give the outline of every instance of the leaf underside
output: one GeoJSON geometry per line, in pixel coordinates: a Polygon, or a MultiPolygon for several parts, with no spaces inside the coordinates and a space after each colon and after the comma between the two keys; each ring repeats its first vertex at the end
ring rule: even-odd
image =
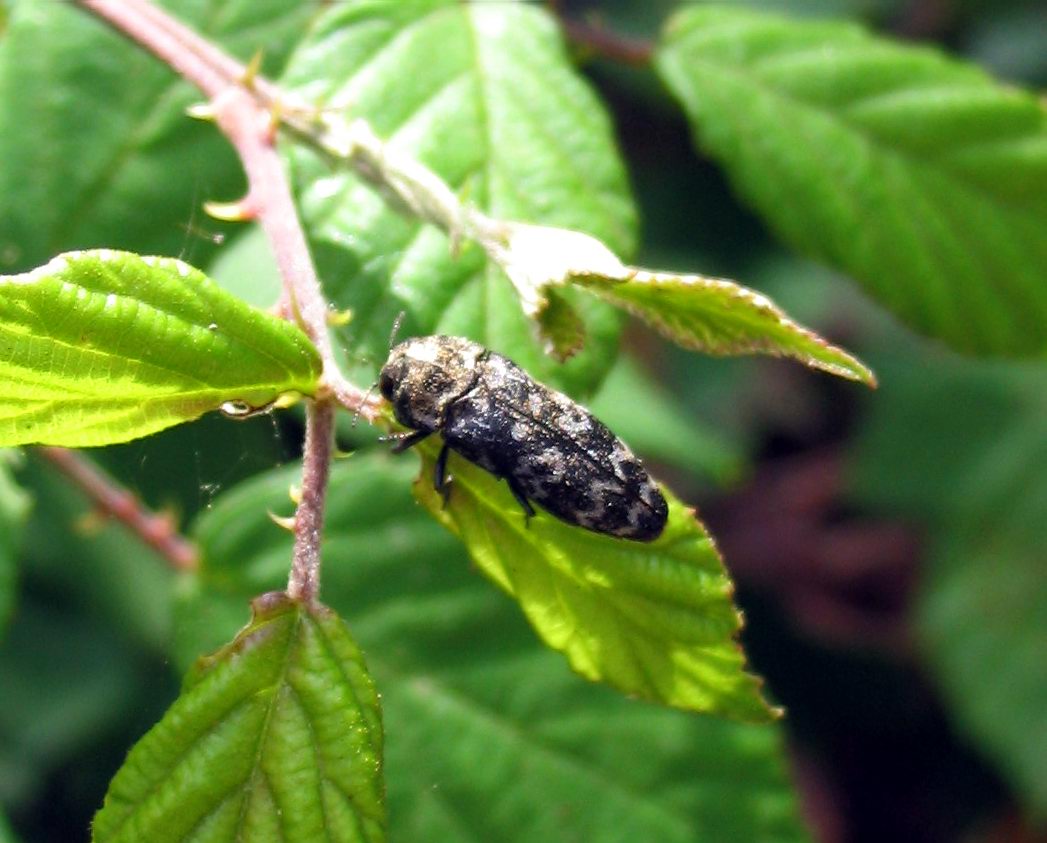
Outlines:
{"type": "Polygon", "coordinates": [[[604,299],[614,303],[642,319],[669,339],[684,347],[715,355],[729,355],[758,353],[795,359],[810,367],[875,386],[875,376],[861,361],[792,320],[765,296],[726,279],[629,269],[624,280],[618,283],[592,275],[584,275],[573,279],[604,299]]]}

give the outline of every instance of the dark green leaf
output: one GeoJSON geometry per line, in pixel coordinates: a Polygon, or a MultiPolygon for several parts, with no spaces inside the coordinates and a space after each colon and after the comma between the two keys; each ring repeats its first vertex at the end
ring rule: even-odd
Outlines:
{"type": "MultiPolygon", "coordinates": [[[[777,725],[751,726],[688,714],[632,700],[573,675],[560,656],[541,646],[511,601],[475,574],[460,544],[412,501],[409,489],[418,464],[409,457],[355,456],[334,467],[325,548],[324,594],[353,624],[382,694],[392,839],[407,843],[529,842],[536,840],[626,840],[692,843],[696,840],[800,842],[809,839],[798,819],[777,725]]],[[[230,490],[201,520],[197,532],[206,560],[197,589],[182,607],[181,650],[188,655],[212,644],[237,623],[243,595],[284,581],[291,536],[273,525],[264,512],[289,513],[288,485],[297,481],[297,466],[230,490]]]]}
{"type": "Polygon", "coordinates": [[[304,334],[293,325],[255,309],[224,292],[202,274],[180,261],[101,250],[59,256],[43,267],[22,275],[0,277],[0,444],[38,443],[75,446],[91,446],[127,441],[197,417],[231,403],[238,412],[265,407],[287,393],[312,393],[320,373],[319,355],[304,334]]]}
{"type": "MultiPolygon", "coordinates": [[[[0,804],[25,805],[27,795],[44,792],[48,776],[120,724],[134,717],[135,708],[141,705],[141,659],[114,633],[112,628],[69,606],[58,608],[26,594],[20,600],[18,609],[0,645],[0,674],[3,678],[3,704],[0,708],[0,804]]],[[[76,557],[67,553],[66,564],[76,557]]]]}
{"type": "Polygon", "coordinates": [[[17,557],[23,525],[29,506],[29,498],[16,484],[10,474],[9,463],[18,456],[16,452],[0,450],[0,640],[3,640],[4,632],[14,601],[17,564],[17,557]]]}
{"type": "MultiPolygon", "coordinates": [[[[7,822],[3,814],[0,814],[0,843],[17,843],[17,839],[7,822]]],[[[2,15],[2,10],[0,10],[0,15],[2,15]]]]}
{"type": "MultiPolygon", "coordinates": [[[[199,265],[216,249],[210,235],[220,226],[199,212],[204,200],[233,198],[244,186],[235,155],[215,127],[187,118],[185,108],[201,99],[199,92],[154,58],[72,3],[18,0],[0,47],[0,201],[0,272],[20,271],[42,263],[60,251],[106,246],[156,254],[181,255],[199,265]]],[[[164,3],[175,15],[246,62],[258,50],[264,51],[264,71],[278,73],[289,50],[316,9],[314,4],[269,0],[230,0],[216,4],[172,0],[164,3]]]]}
{"type": "MultiPolygon", "coordinates": [[[[621,255],[634,249],[635,219],[621,163],[613,147],[608,119],[595,97],[569,65],[555,21],[538,5],[521,3],[460,3],[455,0],[414,0],[392,3],[372,1],[335,5],[292,62],[285,82],[322,107],[365,117],[397,151],[414,156],[444,178],[462,198],[494,216],[584,230],[600,238],[621,255]]],[[[387,356],[389,331],[399,311],[407,312],[403,335],[443,333],[469,336],[505,353],[542,378],[575,391],[591,390],[606,371],[617,339],[619,319],[614,309],[570,291],[564,296],[585,319],[587,348],[562,367],[544,355],[510,282],[471,240],[452,246],[446,235],[394,212],[371,188],[345,173],[332,174],[327,165],[296,155],[303,212],[326,285],[337,304],[355,312],[346,333],[347,345],[379,362],[387,356]]]]}
{"type": "Polygon", "coordinates": [[[110,633],[115,629],[130,646],[158,655],[163,654],[172,636],[172,602],[176,580],[170,565],[153,551],[131,538],[123,524],[98,518],[91,502],[48,462],[35,455],[19,473],[19,478],[35,502],[25,529],[22,555],[24,576],[69,613],[82,614],[110,633]]]}
{"type": "Polygon", "coordinates": [[[275,591],[254,601],[252,620],[229,646],[200,661],[188,677],[182,694],[161,721],[134,747],[114,780],[93,825],[94,841],[236,841],[241,840],[384,841],[384,797],[381,776],[382,737],[377,695],[357,647],[340,618],[323,606],[303,607],[275,591]]]}
{"type": "Polygon", "coordinates": [[[1047,374],[1039,367],[905,358],[885,365],[885,404],[876,403],[861,440],[855,488],[859,501],[910,520],[918,518],[929,524],[929,566],[922,576],[917,618],[924,646],[956,719],[995,762],[1037,816],[1047,816],[1047,674],[1042,656],[1047,633],[1047,580],[1043,577],[1047,529],[1047,374]]]}
{"type": "Polygon", "coordinates": [[[1034,95],[997,84],[976,68],[946,58],[936,51],[893,43],[842,23],[800,23],[741,9],[689,6],[671,21],[658,57],[657,67],[690,116],[700,145],[724,164],[738,189],[790,244],[852,273],[881,301],[916,327],[967,351],[1040,355],[1047,347],[1047,237],[1047,113],[1034,95]]]}

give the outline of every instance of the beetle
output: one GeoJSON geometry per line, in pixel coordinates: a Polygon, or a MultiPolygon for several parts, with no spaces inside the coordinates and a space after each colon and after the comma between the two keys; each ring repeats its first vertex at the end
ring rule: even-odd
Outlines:
{"type": "Polygon", "coordinates": [[[434,486],[446,499],[449,493],[448,455],[451,450],[505,481],[529,520],[535,514],[532,501],[560,520],[595,532],[638,541],[652,541],[662,533],[668,517],[667,502],[638,459],[605,425],[568,397],[541,384],[508,358],[465,338],[436,335],[410,339],[394,347],[380,373],[379,389],[392,406],[396,419],[411,432],[396,435],[395,453],[405,450],[437,432],[444,441],[435,465],[434,486]]]}

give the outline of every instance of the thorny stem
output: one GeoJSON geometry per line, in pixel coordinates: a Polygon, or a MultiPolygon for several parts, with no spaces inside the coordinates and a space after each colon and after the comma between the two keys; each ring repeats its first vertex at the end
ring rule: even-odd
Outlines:
{"type": "MultiPolygon", "coordinates": [[[[237,150],[247,175],[249,191],[241,203],[245,215],[254,217],[265,232],[272,247],[292,312],[315,344],[322,358],[325,381],[344,390],[356,390],[340,376],[327,323],[328,309],[273,138],[270,115],[260,108],[247,91],[238,87],[228,87],[211,101],[217,123],[237,150]]],[[[333,406],[329,398],[319,397],[307,405],[301,496],[294,518],[295,545],[287,592],[292,599],[310,602],[318,596],[321,540],[326,487],[333,442],[333,406]]]]}
{"type": "Polygon", "coordinates": [[[144,507],[137,497],[88,460],[74,451],[58,447],[41,447],[36,450],[84,492],[102,514],[122,523],[127,529],[164,558],[175,570],[194,571],[199,565],[199,555],[196,547],[177,533],[171,515],[155,513],[144,507]]]}
{"type": "Polygon", "coordinates": [[[301,498],[294,517],[295,544],[287,594],[308,603],[318,597],[320,550],[326,487],[333,444],[333,406],[331,396],[371,421],[377,417],[379,404],[346,380],[336,365],[327,322],[328,309],[293,202],[290,187],[274,145],[273,115],[257,95],[269,85],[248,79],[245,68],[144,0],[76,0],[79,4],[158,57],[209,96],[213,116],[240,155],[250,188],[240,204],[241,217],[256,219],[268,237],[280,271],[284,288],[282,301],[290,305],[285,316],[296,319],[314,342],[323,362],[323,383],[319,395],[307,405],[301,498]]]}

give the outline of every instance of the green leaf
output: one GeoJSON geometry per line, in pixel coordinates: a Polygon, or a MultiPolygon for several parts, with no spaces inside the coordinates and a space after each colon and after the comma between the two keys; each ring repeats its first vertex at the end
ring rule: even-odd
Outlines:
{"type": "MultiPolygon", "coordinates": [[[[403,843],[474,843],[478,840],[523,843],[539,840],[629,840],[680,843],[745,840],[789,843],[809,840],[797,811],[778,725],[744,725],[643,703],[575,676],[560,655],[541,645],[510,599],[476,575],[460,543],[412,500],[409,487],[418,465],[411,457],[375,453],[355,455],[335,465],[329,492],[323,582],[325,600],[351,620],[382,695],[391,837],[403,843]]],[[[214,644],[239,622],[243,596],[284,582],[292,537],[271,523],[265,512],[290,513],[289,485],[297,482],[300,467],[289,466],[229,490],[199,520],[195,534],[203,550],[204,566],[180,606],[179,649],[184,659],[214,644]]]]}
{"type": "MultiPolygon", "coordinates": [[[[163,653],[171,637],[173,593],[176,582],[174,571],[155,551],[130,538],[125,526],[112,520],[98,520],[90,501],[48,462],[34,452],[18,476],[35,502],[24,531],[23,564],[25,577],[65,611],[77,610],[108,631],[116,630],[130,646],[152,653],[163,653]],[[77,562],[70,565],[71,555],[77,562]]],[[[144,456],[148,468],[170,478],[174,471],[144,456]]],[[[182,465],[194,462],[181,453],[182,465]]]]}
{"type": "Polygon", "coordinates": [[[563,316],[562,289],[570,283],[583,287],[639,317],[671,340],[687,348],[718,355],[761,353],[791,357],[810,366],[875,386],[873,374],[857,360],[791,320],[765,296],[725,279],[651,271],[623,264],[603,243],[581,232],[526,224],[502,224],[501,264],[518,291],[526,313],[543,325],[543,336],[555,352],[573,348],[571,321],[563,316]]]}
{"type": "Polygon", "coordinates": [[[737,189],[791,245],[853,274],[877,298],[915,327],[964,350],[986,353],[1041,354],[1047,347],[1047,237],[1047,113],[1034,95],[996,84],[982,72],[928,49],[891,43],[844,23],[799,23],[746,10],[689,6],[671,20],[657,58],[658,69],[687,112],[700,145],[725,166],[737,189]]]}
{"type": "Polygon", "coordinates": [[[319,355],[299,328],[240,302],[188,265],[174,259],[142,257],[128,253],[100,250],[62,255],[30,273],[0,278],[0,445],[38,443],[75,446],[94,446],[130,440],[187,421],[231,403],[235,415],[266,407],[287,393],[312,393],[320,373],[319,355]]]}
{"type": "Polygon", "coordinates": [[[1043,643],[1047,638],[1047,580],[1043,577],[1047,529],[1047,375],[1044,367],[907,357],[884,363],[884,404],[875,401],[858,446],[854,492],[861,503],[912,521],[920,519],[927,524],[928,563],[922,574],[916,618],[924,649],[958,726],[992,759],[1036,816],[1047,817],[1047,673],[1043,665],[1043,643]]]}
{"type": "Polygon", "coordinates": [[[1047,469],[1047,430],[1040,424],[1019,434],[1025,450],[1017,451],[1013,439],[1004,443],[1004,455],[993,451],[977,476],[995,481],[985,491],[988,499],[957,513],[964,521],[935,542],[929,571],[923,577],[923,595],[918,610],[919,629],[940,683],[957,719],[985,750],[1039,819],[1047,818],[1047,725],[1043,714],[1047,706],[1047,674],[1044,669],[1043,643],[1047,636],[1047,590],[1043,579],[1044,549],[1047,543],[1047,484],[1042,480],[1047,469]]]}
{"type": "MultiPolygon", "coordinates": [[[[27,805],[33,796],[42,797],[57,771],[82,762],[84,753],[95,754],[115,732],[122,737],[125,724],[136,721],[147,702],[141,685],[151,666],[106,623],[64,602],[60,607],[52,591],[39,598],[27,589],[0,646],[0,673],[3,677],[3,704],[0,708],[0,805],[27,805]]],[[[88,770],[94,765],[83,763],[79,771],[86,776],[111,774],[111,770],[88,770]]],[[[75,558],[75,553],[67,552],[66,563],[75,558]]]]}
{"type": "MultiPolygon", "coordinates": [[[[0,196],[0,272],[28,270],[62,251],[105,246],[155,254],[176,254],[200,266],[217,250],[211,235],[229,228],[203,216],[199,208],[206,199],[230,199],[244,190],[242,171],[231,148],[214,126],[187,118],[186,108],[200,99],[200,93],[158,60],[73,4],[22,0],[12,3],[12,17],[0,43],[0,196]]],[[[257,51],[263,51],[265,73],[279,74],[290,48],[315,10],[314,4],[279,0],[226,0],[219,5],[170,0],[163,3],[181,20],[246,62],[257,51]]]]}
{"type": "Polygon", "coordinates": [[[649,324],[669,339],[684,347],[717,355],[760,353],[793,358],[810,367],[875,386],[875,376],[862,362],[793,321],[765,296],[728,280],[629,268],[620,281],[608,276],[585,274],[572,277],[574,283],[587,287],[601,297],[622,307],[649,324]]]}
{"type": "Polygon", "coordinates": [[[448,505],[432,485],[437,443],[423,443],[423,470],[415,484],[415,495],[437,518],[460,536],[480,570],[519,602],[526,616],[546,645],[563,652],[572,668],[586,678],[612,685],[625,693],[680,708],[760,723],[781,715],[761,698],[760,680],[745,671],[745,657],[735,639],[742,620],[732,602],[733,588],[711,539],[692,511],[666,492],[670,518],[663,534],[654,542],[641,544],[592,533],[563,523],[542,512],[528,521],[503,482],[463,459],[452,456],[448,470],[454,479],[448,505]]]}
{"type": "Polygon", "coordinates": [[[381,776],[382,733],[377,696],[357,646],[339,617],[323,606],[300,606],[279,593],[269,593],[252,603],[253,618],[230,645],[200,662],[187,678],[183,693],[160,722],[134,747],[113,782],[93,825],[93,841],[279,840],[340,841],[384,841],[384,800],[381,776]]]}
{"type": "MultiPolygon", "coordinates": [[[[614,148],[608,119],[598,100],[570,66],[556,22],[534,3],[460,3],[455,0],[413,0],[397,3],[373,1],[335,5],[292,60],[284,82],[329,111],[344,108],[365,119],[400,153],[411,155],[439,174],[462,198],[499,219],[521,220],[588,231],[622,255],[634,250],[636,221],[622,165],[614,148]]],[[[344,333],[348,347],[384,361],[391,327],[399,311],[407,313],[402,335],[441,333],[468,336],[506,354],[537,375],[573,391],[591,391],[608,368],[621,320],[614,309],[571,290],[563,297],[584,319],[587,341],[585,350],[560,367],[543,353],[511,283],[474,242],[452,245],[444,234],[393,211],[373,189],[345,172],[332,174],[329,165],[296,150],[295,169],[301,189],[301,208],[327,289],[339,307],[352,309],[355,317],[344,333]]],[[[572,332],[561,322],[553,332],[569,345],[572,332]]]]}
{"type": "MultiPolygon", "coordinates": [[[[3,814],[0,814],[0,843],[17,843],[17,839],[3,814]]],[[[2,10],[0,10],[0,16],[2,16],[2,10]]]]}
{"type": "Polygon", "coordinates": [[[29,499],[26,493],[17,486],[10,474],[9,464],[17,456],[16,452],[0,450],[0,640],[3,640],[3,634],[14,603],[15,591],[17,557],[23,525],[29,508],[29,499]]]}

